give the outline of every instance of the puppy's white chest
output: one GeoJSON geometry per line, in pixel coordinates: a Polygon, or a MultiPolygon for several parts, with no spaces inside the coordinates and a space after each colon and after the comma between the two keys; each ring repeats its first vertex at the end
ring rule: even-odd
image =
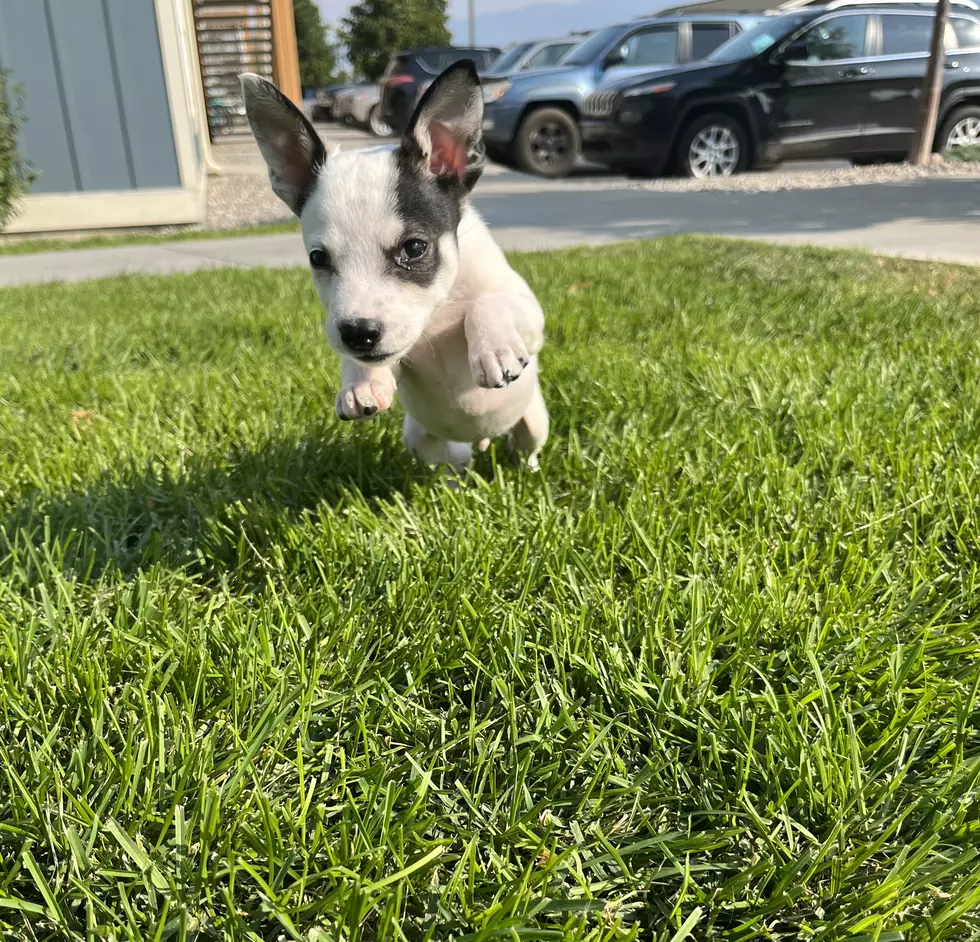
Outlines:
{"type": "Polygon", "coordinates": [[[426,333],[401,366],[398,384],[399,397],[406,412],[431,434],[454,441],[473,442],[502,435],[510,430],[526,412],[537,385],[536,357],[530,361],[520,377],[503,388],[487,389],[478,386],[473,376],[462,319],[451,326],[442,324],[434,317],[434,331],[426,333]]]}

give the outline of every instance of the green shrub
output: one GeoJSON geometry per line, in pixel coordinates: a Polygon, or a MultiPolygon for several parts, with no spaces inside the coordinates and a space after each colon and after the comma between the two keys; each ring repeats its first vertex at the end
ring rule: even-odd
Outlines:
{"type": "Polygon", "coordinates": [[[980,145],[963,145],[951,148],[945,151],[943,155],[947,161],[960,162],[980,162],[980,145]]]}
{"type": "Polygon", "coordinates": [[[17,138],[22,119],[19,110],[14,104],[8,82],[8,74],[0,70],[0,231],[15,213],[15,203],[28,190],[32,178],[20,157],[17,147],[17,138]]]}

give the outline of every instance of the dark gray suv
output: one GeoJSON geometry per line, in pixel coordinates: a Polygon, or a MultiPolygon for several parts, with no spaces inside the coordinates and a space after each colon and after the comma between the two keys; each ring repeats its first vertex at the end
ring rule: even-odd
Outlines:
{"type": "Polygon", "coordinates": [[[484,81],[485,120],[484,135],[491,157],[503,163],[514,164],[529,172],[548,177],[562,177],[573,169],[582,147],[578,121],[584,101],[603,81],[646,74],[657,68],[670,68],[700,60],[734,36],[758,22],[760,17],[721,13],[713,15],[650,18],[613,26],[595,32],[565,57],[560,67],[484,81]]]}
{"type": "MultiPolygon", "coordinates": [[[[928,61],[934,14],[928,8],[905,5],[811,7],[768,18],[712,54],[705,62],[675,70],[663,70],[604,89],[586,102],[583,126],[586,154],[598,163],[652,175],[674,170],[691,177],[720,177],[793,159],[847,158],[858,164],[905,158],[913,141],[919,116],[921,89],[928,61]]],[[[980,142],[980,14],[954,6],[945,40],[946,45],[938,130],[933,146],[939,151],[980,142]]]]}

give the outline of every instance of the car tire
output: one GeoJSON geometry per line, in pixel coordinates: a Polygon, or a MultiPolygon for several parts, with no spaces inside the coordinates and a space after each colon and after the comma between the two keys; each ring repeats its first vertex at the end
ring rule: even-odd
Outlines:
{"type": "Polygon", "coordinates": [[[517,165],[523,170],[542,177],[555,179],[567,176],[574,168],[581,152],[581,136],[577,121],[571,114],[560,108],[538,108],[525,117],[518,131],[514,145],[514,155],[517,165]]]}
{"type": "Polygon", "coordinates": [[[383,119],[381,113],[380,105],[375,105],[370,111],[367,124],[369,129],[374,136],[381,138],[386,138],[392,136],[393,132],[392,128],[383,119]]]}
{"type": "Polygon", "coordinates": [[[972,105],[967,105],[954,110],[943,123],[937,136],[934,149],[939,152],[944,152],[952,147],[966,144],[973,145],[980,145],[980,106],[972,105]]]}
{"type": "Polygon", "coordinates": [[[748,135],[740,121],[728,114],[719,112],[705,114],[697,117],[685,127],[678,140],[675,155],[675,167],[681,175],[693,178],[727,177],[743,172],[749,165],[750,151],[748,135]]]}

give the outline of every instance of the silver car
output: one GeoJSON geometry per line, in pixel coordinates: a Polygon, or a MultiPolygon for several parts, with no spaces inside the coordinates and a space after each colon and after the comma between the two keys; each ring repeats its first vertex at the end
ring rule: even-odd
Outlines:
{"type": "Polygon", "coordinates": [[[579,36],[571,36],[567,38],[519,43],[503,53],[483,75],[496,78],[514,73],[556,66],[585,37],[579,36]]]}
{"type": "Polygon", "coordinates": [[[377,137],[389,137],[392,133],[391,127],[382,119],[380,109],[381,90],[379,85],[366,85],[354,90],[350,97],[349,110],[353,123],[367,128],[377,137]]]}
{"type": "Polygon", "coordinates": [[[346,89],[337,96],[334,103],[334,120],[355,126],[365,127],[378,137],[387,137],[391,135],[391,129],[382,119],[380,113],[380,86],[364,84],[346,89]]]}

